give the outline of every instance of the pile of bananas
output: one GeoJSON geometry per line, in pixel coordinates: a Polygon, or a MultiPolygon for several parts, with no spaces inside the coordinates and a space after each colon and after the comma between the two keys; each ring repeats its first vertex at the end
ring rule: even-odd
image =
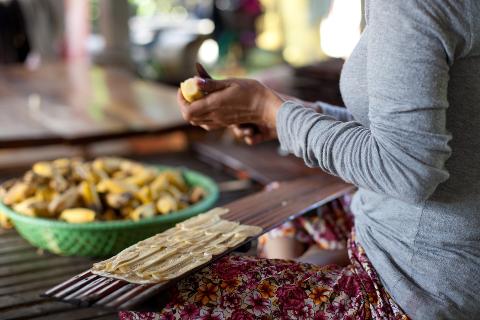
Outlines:
{"type": "Polygon", "coordinates": [[[181,172],[177,170],[169,170],[161,171],[126,159],[110,157],[102,157],[89,162],[78,159],[59,159],[49,162],[37,162],[22,178],[7,181],[0,186],[0,197],[4,203],[17,212],[29,216],[58,219],[73,223],[83,223],[95,221],[106,221],[123,219],[138,220],[159,215],[163,215],[183,209],[201,200],[205,195],[205,191],[200,187],[190,187],[186,182],[181,172]]]}

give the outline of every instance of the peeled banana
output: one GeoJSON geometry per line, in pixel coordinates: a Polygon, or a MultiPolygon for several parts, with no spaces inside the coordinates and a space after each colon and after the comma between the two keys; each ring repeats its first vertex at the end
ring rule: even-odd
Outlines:
{"type": "Polygon", "coordinates": [[[200,78],[195,77],[194,78],[190,78],[186,80],[180,84],[180,87],[182,94],[186,101],[190,103],[202,98],[204,95],[203,91],[200,88],[198,84],[198,79],[200,78]]]}
{"type": "Polygon", "coordinates": [[[95,219],[95,212],[92,210],[84,208],[73,208],[69,209],[66,209],[62,211],[59,218],[67,222],[72,223],[80,223],[93,222],[95,219]]]}

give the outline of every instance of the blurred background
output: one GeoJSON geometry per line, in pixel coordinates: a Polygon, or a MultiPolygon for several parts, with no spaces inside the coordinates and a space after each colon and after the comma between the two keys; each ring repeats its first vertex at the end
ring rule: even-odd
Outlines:
{"type": "MultiPolygon", "coordinates": [[[[342,106],[338,84],[341,66],[358,41],[364,24],[361,0],[87,0],[0,0],[0,170],[8,173],[11,168],[24,166],[41,159],[78,155],[90,157],[102,154],[145,154],[186,150],[194,139],[203,139],[207,134],[188,127],[177,110],[175,96],[178,83],[195,74],[194,63],[200,61],[215,78],[234,77],[252,77],[262,81],[276,90],[310,101],[320,100],[342,106]]],[[[232,139],[221,133],[210,133],[217,138],[232,139]]]]}

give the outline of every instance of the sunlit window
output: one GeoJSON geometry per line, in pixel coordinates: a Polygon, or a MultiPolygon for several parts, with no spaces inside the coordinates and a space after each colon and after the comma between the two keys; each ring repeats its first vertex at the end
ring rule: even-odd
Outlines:
{"type": "Polygon", "coordinates": [[[325,54],[332,57],[348,57],[360,38],[360,27],[362,10],[361,9],[361,1],[359,0],[354,1],[350,0],[335,0],[329,15],[320,25],[320,39],[321,47],[325,54]]]}

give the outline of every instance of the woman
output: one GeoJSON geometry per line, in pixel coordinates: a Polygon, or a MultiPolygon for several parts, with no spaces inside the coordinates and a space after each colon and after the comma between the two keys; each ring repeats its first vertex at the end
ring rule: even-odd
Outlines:
{"type": "MultiPolygon", "coordinates": [[[[392,1],[384,0],[366,0],[367,27],[359,43],[344,67],[341,82],[342,96],[355,121],[339,121],[326,114],[317,112],[296,101],[284,101],[274,92],[252,80],[203,81],[202,86],[210,95],[189,105],[178,95],[183,114],[191,123],[210,129],[253,122],[262,129],[260,134],[237,128],[237,132],[252,144],[277,135],[282,147],[300,157],[310,166],[318,167],[358,186],[351,207],[355,217],[355,231],[349,243],[351,265],[347,267],[317,267],[297,263],[244,258],[226,259],[190,278],[178,287],[181,293],[196,285],[200,291],[218,295],[212,290],[218,266],[225,270],[242,265],[245,273],[264,279],[265,271],[273,267],[283,271],[272,275],[278,286],[264,296],[258,297],[259,287],[244,286],[242,292],[228,290],[228,284],[219,295],[223,298],[244,299],[238,306],[254,306],[237,313],[254,318],[311,318],[326,319],[359,318],[403,318],[402,310],[413,319],[475,319],[480,313],[480,216],[480,152],[480,54],[480,2],[473,0],[392,1]],[[203,276],[214,279],[202,288],[197,286],[203,276]],[[288,309],[287,301],[302,308],[288,309]],[[297,282],[288,282],[288,277],[295,278],[297,282]]],[[[163,310],[159,316],[171,315],[195,302],[195,297],[179,294],[183,301],[172,302],[170,310],[163,310]]],[[[221,302],[216,305],[198,304],[201,312],[226,318],[233,315],[222,313],[221,302]]]]}

